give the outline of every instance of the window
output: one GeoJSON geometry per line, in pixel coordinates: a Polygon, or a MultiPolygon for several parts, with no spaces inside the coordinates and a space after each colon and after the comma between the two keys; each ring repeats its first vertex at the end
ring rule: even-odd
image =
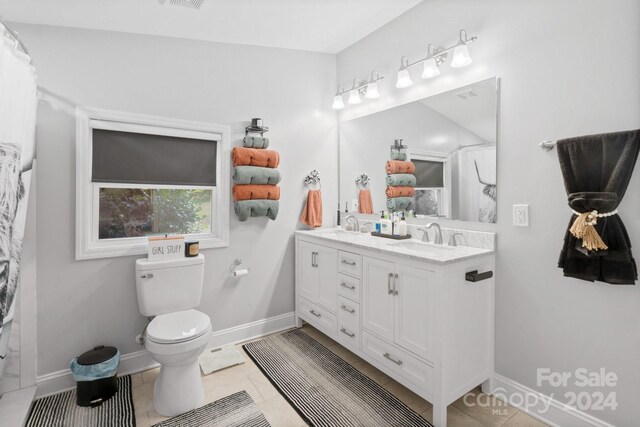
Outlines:
{"type": "Polygon", "coordinates": [[[184,234],[188,239],[199,240],[202,248],[228,246],[229,176],[228,153],[229,127],[90,109],[83,109],[78,112],[77,129],[77,215],[76,258],[81,259],[142,254],[147,252],[147,236],[161,234],[184,234]]]}
{"type": "Polygon", "coordinates": [[[446,159],[440,158],[418,153],[411,153],[411,161],[415,164],[416,188],[413,204],[415,214],[422,216],[448,216],[447,210],[448,206],[448,192],[445,185],[447,181],[446,176],[447,164],[446,159]]]}

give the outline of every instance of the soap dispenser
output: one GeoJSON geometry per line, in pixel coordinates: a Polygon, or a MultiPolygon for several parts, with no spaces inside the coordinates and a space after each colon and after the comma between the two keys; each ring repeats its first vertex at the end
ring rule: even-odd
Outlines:
{"type": "Polygon", "coordinates": [[[407,234],[407,224],[405,220],[405,219],[404,211],[401,216],[400,220],[397,226],[398,234],[400,236],[406,236],[407,234]]]}
{"type": "Polygon", "coordinates": [[[381,229],[380,234],[391,235],[392,233],[392,223],[389,219],[389,215],[383,212],[383,217],[380,222],[381,229]]]}

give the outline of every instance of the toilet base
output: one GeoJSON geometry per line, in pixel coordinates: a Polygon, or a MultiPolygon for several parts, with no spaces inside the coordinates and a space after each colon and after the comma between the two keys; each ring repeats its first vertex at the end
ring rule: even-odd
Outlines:
{"type": "Polygon", "coordinates": [[[186,364],[179,366],[168,366],[162,365],[154,386],[154,396],[153,405],[156,412],[161,415],[166,416],[175,416],[199,407],[204,403],[204,393],[198,360],[195,358],[186,364]]]}

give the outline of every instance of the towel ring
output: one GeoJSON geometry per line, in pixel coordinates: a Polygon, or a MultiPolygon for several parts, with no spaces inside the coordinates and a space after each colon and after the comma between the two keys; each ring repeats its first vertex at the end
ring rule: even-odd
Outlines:
{"type": "Polygon", "coordinates": [[[362,185],[365,188],[369,186],[370,179],[369,175],[365,172],[361,172],[360,175],[357,176],[355,180],[356,184],[362,185]]]}

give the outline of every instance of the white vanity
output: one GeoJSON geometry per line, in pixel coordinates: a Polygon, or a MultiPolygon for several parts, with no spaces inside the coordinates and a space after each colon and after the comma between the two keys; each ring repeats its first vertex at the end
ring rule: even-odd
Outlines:
{"type": "Polygon", "coordinates": [[[492,243],[485,248],[439,245],[410,240],[398,241],[335,229],[296,232],[296,316],[298,327],[304,320],[354,353],[433,404],[435,427],[446,427],[446,407],[479,384],[490,390],[494,364],[494,278],[485,273],[495,271],[492,233],[477,233],[492,243]]]}

